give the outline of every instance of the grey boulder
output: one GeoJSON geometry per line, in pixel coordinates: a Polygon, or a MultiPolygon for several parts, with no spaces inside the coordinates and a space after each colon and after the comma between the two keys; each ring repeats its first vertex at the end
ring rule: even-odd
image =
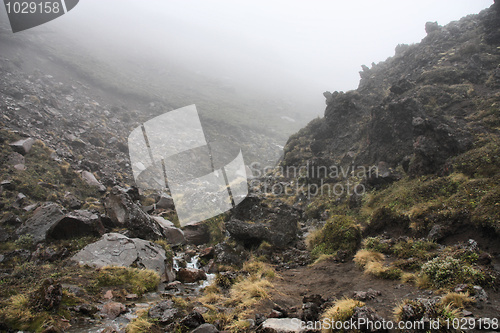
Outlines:
{"type": "Polygon", "coordinates": [[[150,216],[159,226],[161,230],[163,235],[169,244],[173,246],[179,246],[185,244],[186,240],[184,236],[184,232],[180,229],[175,227],[173,223],[159,216],[150,216]]]}
{"type": "Polygon", "coordinates": [[[18,235],[30,234],[34,243],[39,243],[51,239],[66,239],[88,235],[97,236],[103,233],[104,229],[98,216],[86,210],[79,210],[66,214],[63,212],[63,208],[59,205],[55,203],[49,202],[37,208],[34,212],[33,216],[24,223],[17,231],[18,235]]]}
{"type": "Polygon", "coordinates": [[[45,204],[41,206],[35,210],[33,216],[24,223],[17,231],[17,235],[31,235],[34,243],[44,242],[49,236],[49,232],[53,226],[57,224],[64,216],[62,209],[62,207],[55,203],[50,203],[45,204]]]}
{"type": "Polygon", "coordinates": [[[115,233],[109,233],[103,235],[99,241],[88,245],[71,258],[73,261],[83,265],[88,265],[96,267],[117,266],[129,267],[134,266],[141,268],[150,269],[158,272],[164,281],[173,281],[174,277],[171,264],[168,261],[164,249],[160,246],[151,242],[137,238],[129,238],[121,234],[115,233]]]}

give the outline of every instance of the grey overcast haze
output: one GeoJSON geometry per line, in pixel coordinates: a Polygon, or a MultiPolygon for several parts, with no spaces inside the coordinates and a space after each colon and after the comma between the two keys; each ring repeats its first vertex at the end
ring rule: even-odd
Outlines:
{"type": "MultiPolygon", "coordinates": [[[[33,29],[57,29],[69,34],[73,40],[95,51],[96,56],[103,52],[109,57],[133,57],[146,63],[152,59],[156,61],[162,58],[165,64],[173,62],[194,73],[225,80],[230,84],[254,87],[296,96],[300,95],[304,102],[324,108],[322,91],[349,90],[357,88],[362,64],[369,66],[393,55],[395,47],[399,44],[418,43],[425,35],[425,22],[434,20],[443,25],[467,15],[477,13],[491,5],[493,0],[440,0],[398,1],[394,0],[372,1],[266,1],[195,0],[179,1],[150,0],[146,1],[132,0],[82,0],[77,7],[66,15],[45,25],[33,29]]],[[[163,69],[157,68],[157,73],[161,73],[163,69]]],[[[29,30],[21,33],[33,33],[29,30]]]]}

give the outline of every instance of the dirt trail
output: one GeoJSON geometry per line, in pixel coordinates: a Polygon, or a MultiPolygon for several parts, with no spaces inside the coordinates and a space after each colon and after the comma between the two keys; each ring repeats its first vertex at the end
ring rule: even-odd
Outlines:
{"type": "MultiPolygon", "coordinates": [[[[282,278],[274,281],[275,289],[271,293],[271,301],[264,304],[261,313],[268,314],[274,303],[285,308],[297,307],[300,313],[303,295],[319,294],[325,299],[332,297],[336,298],[351,297],[355,291],[366,291],[371,288],[382,293],[374,299],[364,301],[368,306],[373,308],[386,319],[393,319],[393,308],[403,299],[430,298],[439,294],[439,292],[419,289],[410,284],[403,284],[398,280],[393,281],[381,279],[365,275],[352,261],[344,263],[338,263],[328,260],[313,266],[305,266],[278,272],[282,278]]],[[[469,308],[476,318],[481,317],[496,318],[500,317],[500,292],[486,289],[490,299],[481,310],[474,307],[469,308]]]]}

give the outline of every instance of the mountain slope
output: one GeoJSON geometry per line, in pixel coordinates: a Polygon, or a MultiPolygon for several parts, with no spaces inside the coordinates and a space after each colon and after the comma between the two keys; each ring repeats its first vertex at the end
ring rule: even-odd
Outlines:
{"type": "Polygon", "coordinates": [[[316,165],[375,165],[382,161],[394,168],[400,166],[412,176],[450,170],[445,165],[453,157],[491,141],[498,140],[499,120],[498,122],[500,75],[500,49],[498,4],[491,9],[467,17],[443,27],[430,22],[425,26],[428,34],[418,45],[399,45],[394,56],[369,68],[364,65],[358,90],[346,92],[325,93],[327,105],[323,119],[312,122],[305,128],[290,138],[285,148],[284,165],[301,165],[307,160],[316,165]]]}

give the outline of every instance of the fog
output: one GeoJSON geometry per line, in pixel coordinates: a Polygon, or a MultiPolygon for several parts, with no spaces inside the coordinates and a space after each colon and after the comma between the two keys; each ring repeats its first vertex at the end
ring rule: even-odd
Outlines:
{"type": "Polygon", "coordinates": [[[382,1],[276,1],[192,0],[182,1],[148,0],[82,0],[71,12],[45,25],[21,33],[29,34],[31,30],[50,28],[70,35],[72,39],[90,50],[89,53],[110,59],[133,58],[135,64],[154,65],[154,71],[146,75],[155,75],[170,66],[201,75],[216,78],[236,87],[255,88],[269,93],[299,98],[306,104],[314,105],[319,114],[324,108],[322,91],[348,90],[357,88],[361,66],[381,61],[394,54],[395,45],[417,43],[425,36],[425,21],[436,21],[442,25],[471,13],[476,13],[492,4],[493,0],[429,0],[407,1],[386,0],[382,1]]]}

